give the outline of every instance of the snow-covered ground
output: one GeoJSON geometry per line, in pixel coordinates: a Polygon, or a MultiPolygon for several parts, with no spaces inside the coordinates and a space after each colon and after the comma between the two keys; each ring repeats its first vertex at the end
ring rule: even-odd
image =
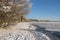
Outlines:
{"type": "Polygon", "coordinates": [[[56,31],[60,31],[60,22],[24,22],[22,23],[23,22],[19,23],[13,26],[10,26],[10,28],[17,29],[30,29],[34,30],[38,27],[41,27],[46,29],[47,30],[56,31]],[[33,26],[33,25],[37,25],[38,26],[33,26]]]}
{"type": "MultiPolygon", "coordinates": [[[[6,29],[0,28],[0,40],[50,40],[50,38],[46,35],[45,34],[40,32],[34,31],[23,30],[11,29],[6,29]]],[[[52,40],[53,40],[53,39],[52,38],[52,40]]]]}
{"type": "Polygon", "coordinates": [[[20,22],[22,23],[17,23],[19,24],[9,26],[7,29],[0,28],[0,40],[51,40],[49,39],[54,40],[55,40],[55,37],[54,39],[52,35],[48,33],[43,33],[35,30],[37,30],[41,28],[46,28],[46,31],[48,29],[49,31],[49,29],[53,31],[59,31],[60,31],[60,22],[20,22]],[[50,35],[50,37],[48,36],[46,35],[50,35]],[[55,29],[56,30],[54,30],[54,29],[55,29]]]}
{"type": "Polygon", "coordinates": [[[35,39],[32,33],[28,31],[22,30],[18,30],[8,29],[10,30],[6,29],[8,30],[2,29],[0,31],[0,40],[35,40],[35,39]]]}
{"type": "Polygon", "coordinates": [[[60,31],[60,22],[39,22],[37,23],[36,21],[35,23],[31,23],[31,24],[35,24],[39,26],[40,27],[47,29],[45,30],[56,31],[60,31]]]}

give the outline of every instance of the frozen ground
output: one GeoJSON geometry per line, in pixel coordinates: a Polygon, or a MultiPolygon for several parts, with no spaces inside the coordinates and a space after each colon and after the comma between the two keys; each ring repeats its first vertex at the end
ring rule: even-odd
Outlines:
{"type": "Polygon", "coordinates": [[[19,23],[15,25],[10,26],[7,29],[0,28],[0,40],[50,40],[51,39],[51,40],[55,40],[55,38],[54,39],[52,35],[45,32],[43,33],[41,32],[41,30],[44,31],[43,29],[46,28],[46,30],[52,30],[52,31],[60,31],[60,22],[38,22],[38,23],[37,22],[27,22],[27,23],[24,22],[24,23],[21,22],[21,23],[19,23]],[[39,30],[39,31],[36,31],[36,30],[39,30]],[[42,28],[42,29],[41,28],[42,28]],[[40,29],[41,29],[41,30],[40,29]]]}
{"type": "Polygon", "coordinates": [[[25,23],[26,22],[22,23],[19,23],[13,26],[14,27],[10,26],[10,28],[17,29],[30,29],[35,30],[36,28],[37,27],[45,28],[46,30],[55,31],[60,31],[60,22],[29,22],[25,23]],[[35,24],[36,26],[34,26],[35,24]]]}
{"type": "Polygon", "coordinates": [[[13,29],[9,30],[8,29],[6,30],[2,30],[1,28],[0,35],[0,40],[35,40],[34,36],[33,35],[33,34],[28,31],[22,30],[11,30],[13,29]]]}
{"type": "MultiPolygon", "coordinates": [[[[23,30],[21,30],[13,29],[15,30],[11,29],[1,29],[0,27],[0,40],[50,40],[50,38],[46,35],[43,33],[36,31],[23,30]]],[[[53,38],[52,40],[54,40],[53,38]]]]}
{"type": "Polygon", "coordinates": [[[45,30],[55,31],[59,31],[60,33],[60,22],[39,22],[37,23],[36,21],[35,23],[31,23],[31,24],[38,25],[38,27],[41,27],[47,29],[45,30]]]}

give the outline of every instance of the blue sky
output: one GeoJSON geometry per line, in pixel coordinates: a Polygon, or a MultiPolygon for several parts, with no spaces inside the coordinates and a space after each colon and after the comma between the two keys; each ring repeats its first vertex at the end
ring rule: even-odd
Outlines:
{"type": "Polygon", "coordinates": [[[28,14],[27,18],[35,19],[44,20],[55,20],[60,21],[60,0],[30,0],[30,1],[32,4],[32,8],[30,10],[30,14],[28,14]]]}

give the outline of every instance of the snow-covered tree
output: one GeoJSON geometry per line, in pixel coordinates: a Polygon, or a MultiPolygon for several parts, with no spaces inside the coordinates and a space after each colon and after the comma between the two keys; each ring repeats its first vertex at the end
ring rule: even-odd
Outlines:
{"type": "Polygon", "coordinates": [[[0,0],[0,26],[3,27],[9,25],[13,23],[18,23],[16,22],[22,21],[23,16],[28,13],[29,13],[29,10],[31,6],[30,0],[0,0]]]}

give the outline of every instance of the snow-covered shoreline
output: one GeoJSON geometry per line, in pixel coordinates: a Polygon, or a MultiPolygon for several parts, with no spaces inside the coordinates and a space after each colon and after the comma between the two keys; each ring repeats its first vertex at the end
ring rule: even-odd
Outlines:
{"type": "MultiPolygon", "coordinates": [[[[52,38],[52,36],[51,37],[48,37],[47,35],[51,35],[51,34],[47,33],[47,35],[45,35],[46,33],[42,33],[37,31],[32,31],[32,30],[35,30],[38,29],[38,27],[45,27],[46,26],[46,29],[47,27],[52,27],[53,26],[54,27],[53,25],[57,25],[58,26],[60,23],[52,23],[50,22],[50,23],[40,23],[40,22],[38,23],[37,22],[32,23],[32,22],[22,22],[15,25],[10,26],[7,29],[4,29],[4,28],[0,28],[0,40],[40,40],[41,39],[45,40],[47,38],[47,40],[49,39],[50,40],[52,38]],[[37,26],[39,26],[37,27],[37,26]],[[35,25],[35,26],[34,25],[35,25]],[[47,25],[47,26],[46,25],[47,25]],[[22,29],[22,30],[21,29],[22,29]]],[[[53,38],[52,40],[54,40],[53,38]]],[[[60,26],[59,27],[60,27],[60,26]]],[[[56,30],[57,30],[57,29],[56,30]]],[[[53,31],[54,31],[54,30],[53,31]]]]}
{"type": "Polygon", "coordinates": [[[9,27],[12,29],[30,29],[35,30],[36,28],[38,26],[34,27],[36,26],[33,26],[33,24],[36,25],[40,26],[38,27],[46,28],[46,30],[56,31],[60,31],[60,22],[21,22],[17,24],[9,27]]]}

